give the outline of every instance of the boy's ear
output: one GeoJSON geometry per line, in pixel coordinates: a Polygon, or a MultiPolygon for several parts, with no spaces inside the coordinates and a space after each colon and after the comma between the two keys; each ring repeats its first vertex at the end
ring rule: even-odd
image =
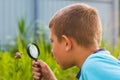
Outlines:
{"type": "Polygon", "coordinates": [[[68,51],[72,48],[72,43],[70,38],[65,35],[62,35],[63,38],[65,42],[65,50],[68,51]]]}

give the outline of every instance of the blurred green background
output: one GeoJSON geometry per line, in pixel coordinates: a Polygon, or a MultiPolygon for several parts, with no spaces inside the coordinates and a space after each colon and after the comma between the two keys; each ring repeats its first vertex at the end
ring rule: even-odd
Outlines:
{"type": "Polygon", "coordinates": [[[118,0],[89,0],[91,1],[83,0],[56,0],[52,0],[54,1],[48,0],[11,0],[9,1],[5,0],[1,0],[0,3],[0,8],[1,12],[0,17],[1,17],[0,22],[0,29],[1,27],[0,36],[0,80],[33,80],[32,73],[32,61],[33,61],[27,54],[26,48],[27,48],[28,43],[34,42],[38,45],[40,49],[40,54],[41,52],[39,59],[41,59],[47,63],[51,68],[54,72],[58,79],[59,80],[77,80],[76,77],[77,72],[78,74],[79,69],[76,67],[71,68],[66,70],[65,71],[61,70],[60,66],[55,61],[51,52],[51,44],[49,38],[49,33],[48,24],[50,19],[54,12],[60,8],[69,4],[80,2],[83,2],[97,7],[100,11],[105,13],[101,13],[100,12],[100,16],[104,18],[107,15],[108,19],[105,18],[105,22],[103,18],[103,29],[104,27],[103,34],[103,40],[101,44],[101,47],[106,49],[110,51],[112,55],[118,59],[120,55],[120,49],[119,51],[120,45],[120,41],[119,37],[120,35],[119,12],[119,5],[120,1],[118,0]],[[20,58],[16,58],[16,53],[19,53],[17,52],[21,53],[21,57],[20,58]],[[106,12],[109,12],[109,10],[105,12],[106,11],[102,11],[105,10],[109,8],[112,14],[107,14],[106,12]],[[106,6],[95,6],[97,5],[101,5],[102,4],[106,6]],[[118,10],[118,15],[116,14],[115,11],[118,10]],[[114,7],[116,10],[110,9],[114,7]],[[116,23],[116,25],[110,25],[113,24],[116,23]],[[119,18],[116,19],[116,17],[119,17],[119,18]],[[6,39],[6,35],[8,35],[7,37],[6,39]],[[40,9],[35,9],[38,8],[40,9]],[[112,15],[114,16],[109,16],[112,15]],[[113,27],[116,26],[118,27],[113,27]]]}

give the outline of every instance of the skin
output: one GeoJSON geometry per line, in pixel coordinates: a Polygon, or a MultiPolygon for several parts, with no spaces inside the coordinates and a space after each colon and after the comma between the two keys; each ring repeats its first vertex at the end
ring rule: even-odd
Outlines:
{"type": "MultiPolygon", "coordinates": [[[[83,67],[82,66],[82,65],[88,56],[92,54],[94,52],[99,49],[99,47],[94,45],[88,48],[86,48],[82,46],[78,45],[74,39],[70,37],[65,36],[67,35],[62,35],[62,40],[59,42],[56,36],[53,32],[51,28],[50,31],[50,39],[52,43],[52,51],[55,58],[58,63],[61,67],[63,69],[67,69],[71,67],[76,66],[79,68],[83,67]]],[[[50,68],[46,63],[41,60],[38,60],[36,63],[34,60],[32,67],[33,72],[33,76],[35,80],[57,80],[57,79],[54,74],[50,68]]]]}
{"type": "Polygon", "coordinates": [[[38,62],[33,61],[32,70],[33,68],[33,76],[35,80],[57,80],[54,74],[50,68],[46,63],[41,60],[36,61],[38,62]],[[39,67],[38,68],[38,66],[39,66],[39,67]]]}

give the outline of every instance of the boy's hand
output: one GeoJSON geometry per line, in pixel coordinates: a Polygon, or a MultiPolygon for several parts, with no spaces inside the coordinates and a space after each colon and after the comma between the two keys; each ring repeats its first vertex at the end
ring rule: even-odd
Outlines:
{"type": "Polygon", "coordinates": [[[33,71],[33,76],[35,80],[57,80],[54,74],[50,68],[46,63],[41,60],[36,61],[38,62],[33,61],[32,69],[33,71]]]}

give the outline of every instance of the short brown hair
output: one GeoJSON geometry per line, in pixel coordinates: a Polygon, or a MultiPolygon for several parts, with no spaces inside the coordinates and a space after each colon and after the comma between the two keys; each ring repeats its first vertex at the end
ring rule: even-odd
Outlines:
{"type": "Polygon", "coordinates": [[[59,10],[53,17],[50,22],[49,27],[50,28],[52,28],[52,30],[57,37],[60,42],[62,38],[62,35],[65,35],[74,39],[77,43],[78,44],[79,44],[85,47],[90,47],[92,45],[100,45],[102,34],[101,22],[97,11],[93,8],[85,4],[84,4],[76,3],[78,4],[73,4],[59,10]]]}

